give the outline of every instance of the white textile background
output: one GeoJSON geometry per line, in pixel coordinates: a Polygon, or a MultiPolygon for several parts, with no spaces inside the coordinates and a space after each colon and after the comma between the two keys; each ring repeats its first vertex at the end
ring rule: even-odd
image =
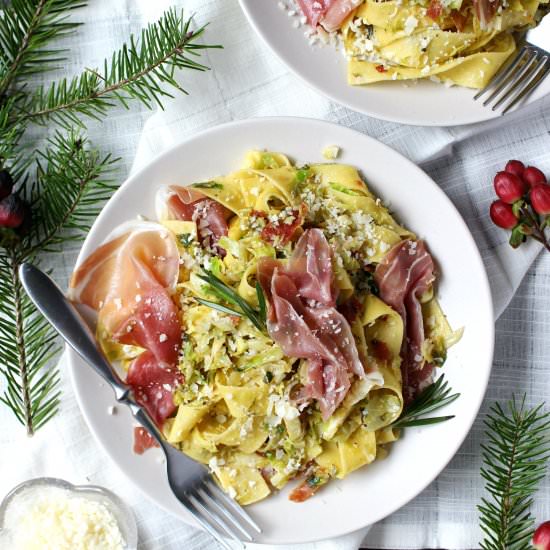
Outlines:
{"type": "MultiPolygon", "coordinates": [[[[491,178],[509,158],[519,158],[538,166],[550,175],[550,100],[542,101],[507,118],[479,125],[444,129],[411,127],[378,121],[356,113],[327,100],[304,85],[281,64],[250,29],[236,0],[117,0],[90,0],[90,6],[78,12],[78,18],[86,23],[77,37],[66,40],[72,58],[58,74],[67,76],[84,67],[95,66],[143,23],[157,18],[164,8],[175,3],[196,14],[197,23],[211,22],[204,40],[225,45],[223,50],[211,50],[204,61],[214,69],[206,74],[186,73],[182,81],[190,94],[166,103],[166,110],[152,115],[143,109],[117,110],[102,124],[91,124],[89,135],[97,146],[122,158],[121,182],[131,169],[138,169],[168,147],[202,129],[233,120],[259,116],[288,115],[322,118],[362,131],[390,145],[420,165],[436,180],[463,214],[481,250],[490,278],[498,318],[495,362],[486,400],[469,436],[445,471],[417,498],[389,518],[373,526],[362,544],[367,548],[407,549],[426,548],[468,549],[478,547],[481,534],[477,526],[476,505],[482,495],[479,445],[488,408],[497,400],[509,399],[511,393],[527,391],[530,404],[550,398],[550,313],[550,254],[538,255],[538,246],[530,246],[514,251],[506,244],[506,233],[491,226],[486,213],[493,196],[491,178]]],[[[76,483],[92,483],[106,486],[124,498],[136,511],[142,550],[188,549],[201,550],[217,548],[209,536],[189,527],[157,508],[132,486],[96,445],[71,394],[68,371],[61,361],[64,392],[60,415],[30,440],[4,407],[0,407],[0,497],[17,483],[36,476],[58,476],[76,483]]],[[[59,284],[66,284],[77,250],[72,246],[50,263],[59,284]]],[[[307,550],[356,550],[366,533],[359,533],[350,537],[307,546],[307,550]]],[[[550,518],[550,484],[546,479],[533,509],[540,520],[550,518]]]]}

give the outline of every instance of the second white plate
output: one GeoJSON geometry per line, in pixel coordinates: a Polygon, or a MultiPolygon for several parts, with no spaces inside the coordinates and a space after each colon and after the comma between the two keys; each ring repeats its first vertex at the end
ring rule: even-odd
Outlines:
{"type": "MultiPolygon", "coordinates": [[[[331,99],[354,110],[379,119],[412,125],[429,126],[448,126],[469,124],[497,118],[502,115],[473,100],[474,90],[459,87],[447,88],[440,84],[424,80],[415,83],[411,81],[379,83],[367,86],[351,86],[347,84],[346,70],[347,62],[343,55],[330,45],[310,47],[304,33],[309,27],[294,28],[287,11],[280,9],[278,0],[240,0],[241,5],[250,22],[256,31],[279,58],[297,75],[312,87],[331,99]]],[[[526,102],[531,103],[550,94],[550,77],[548,77],[526,102]]]]}

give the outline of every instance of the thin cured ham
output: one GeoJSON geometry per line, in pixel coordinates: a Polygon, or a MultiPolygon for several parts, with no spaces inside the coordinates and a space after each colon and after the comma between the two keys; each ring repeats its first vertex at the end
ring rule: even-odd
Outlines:
{"type": "Polygon", "coordinates": [[[172,392],[182,381],[182,377],[175,364],[162,363],[149,351],[145,351],[132,363],[125,381],[132,386],[136,401],[144,407],[156,423],[161,426],[164,420],[174,414],[176,410],[172,397],[172,392]]]}
{"type": "Polygon", "coordinates": [[[181,327],[176,306],[171,296],[177,281],[179,270],[179,255],[174,236],[157,223],[139,222],[122,226],[115,235],[87,258],[74,273],[71,281],[70,296],[74,300],[90,307],[98,312],[98,330],[106,332],[112,340],[124,344],[138,346],[145,351],[130,364],[127,381],[133,388],[136,399],[151,415],[159,425],[175,411],[172,399],[172,390],[180,381],[176,367],[181,339],[181,327]]]}
{"type": "Polygon", "coordinates": [[[258,264],[258,279],[269,301],[268,330],[271,336],[281,347],[287,356],[308,359],[307,382],[305,389],[306,396],[317,400],[324,418],[328,418],[343,400],[349,389],[352,375],[363,377],[365,374],[349,324],[343,315],[335,309],[336,293],[334,289],[330,247],[320,229],[309,229],[304,232],[287,264],[268,258],[262,258],[258,264]]]}
{"type": "Polygon", "coordinates": [[[344,21],[357,7],[364,0],[337,0],[328,3],[330,4],[322,20],[322,26],[329,32],[333,32],[339,29],[344,21]]]}
{"type": "Polygon", "coordinates": [[[194,188],[177,186],[170,186],[167,190],[163,190],[158,200],[162,203],[161,208],[165,214],[165,218],[196,222],[198,234],[201,238],[201,242],[207,246],[214,246],[221,237],[228,234],[227,220],[231,214],[229,210],[219,203],[209,198],[194,188]]]}
{"type": "Polygon", "coordinates": [[[493,19],[498,10],[501,5],[500,0],[473,0],[474,12],[480,23],[480,28],[485,29],[493,19]]]}
{"type": "Polygon", "coordinates": [[[298,3],[303,13],[306,17],[308,22],[311,26],[316,27],[326,12],[329,7],[327,6],[331,4],[331,0],[298,0],[298,3]]]}
{"type": "Polygon", "coordinates": [[[390,250],[377,267],[375,273],[375,279],[380,292],[380,297],[400,314],[404,322],[406,335],[402,349],[402,369],[404,394],[408,401],[414,398],[423,385],[430,380],[433,366],[425,363],[422,354],[422,345],[425,338],[424,325],[420,300],[421,296],[429,290],[435,278],[433,260],[423,241],[406,240],[399,243],[390,250]]]}
{"type": "Polygon", "coordinates": [[[320,24],[329,32],[333,32],[339,29],[345,19],[354,11],[363,0],[298,0],[301,9],[311,26],[315,27],[320,24]]]}

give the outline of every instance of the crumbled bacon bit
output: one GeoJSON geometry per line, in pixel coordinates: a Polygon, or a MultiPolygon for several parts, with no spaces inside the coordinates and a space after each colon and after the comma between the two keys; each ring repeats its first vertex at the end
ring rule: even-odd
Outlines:
{"type": "Polygon", "coordinates": [[[230,320],[234,326],[237,326],[240,322],[241,318],[239,316],[235,315],[231,315],[229,316],[230,320]]]}
{"type": "Polygon", "coordinates": [[[250,215],[252,217],[267,219],[267,214],[265,211],[257,210],[251,210],[250,215]]]}
{"type": "Polygon", "coordinates": [[[431,18],[432,20],[436,20],[442,15],[443,11],[443,7],[439,0],[431,0],[431,2],[427,10],[427,16],[431,18]]]}
{"type": "Polygon", "coordinates": [[[361,302],[354,296],[342,303],[338,305],[337,309],[346,319],[349,323],[353,323],[361,310],[362,306],[361,302]]]}
{"type": "Polygon", "coordinates": [[[310,498],[314,495],[316,491],[316,487],[309,485],[307,481],[303,481],[299,486],[293,489],[289,496],[289,500],[299,503],[303,502],[310,498]]]}
{"type": "Polygon", "coordinates": [[[374,357],[379,360],[385,362],[391,360],[391,353],[389,349],[385,343],[374,338],[371,342],[372,350],[374,357]]]}
{"type": "Polygon", "coordinates": [[[387,72],[387,68],[383,65],[376,65],[375,69],[380,73],[383,73],[387,72]]]}
{"type": "Polygon", "coordinates": [[[460,11],[456,10],[452,10],[451,13],[451,17],[458,31],[461,32],[466,28],[467,19],[467,15],[464,14],[460,11]]]}
{"type": "Polygon", "coordinates": [[[305,205],[301,205],[299,209],[292,209],[290,216],[291,221],[283,220],[269,221],[262,230],[261,237],[264,241],[271,243],[278,241],[280,245],[284,245],[291,241],[297,232],[297,229],[303,224],[305,212],[305,205]]]}
{"type": "Polygon", "coordinates": [[[134,427],[134,444],[133,449],[134,453],[140,455],[150,448],[159,447],[159,445],[157,442],[145,428],[141,427],[134,427]]]}

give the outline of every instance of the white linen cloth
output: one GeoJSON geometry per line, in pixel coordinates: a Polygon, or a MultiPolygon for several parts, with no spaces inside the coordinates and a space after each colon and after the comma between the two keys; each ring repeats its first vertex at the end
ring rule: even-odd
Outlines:
{"type": "MultiPolygon", "coordinates": [[[[190,95],[166,102],[166,111],[151,115],[143,109],[115,111],[103,124],[91,124],[89,134],[94,144],[122,158],[121,182],[128,172],[133,157],[135,171],[165,149],[200,130],[228,121],[258,116],[289,115],[322,118],[362,131],[388,144],[422,166],[446,192],[464,216],[478,244],[489,274],[498,319],[495,363],[485,403],[471,433],[449,466],[423,493],[392,516],[366,530],[344,538],[288,548],[307,550],[354,550],[361,544],[367,548],[405,549],[428,548],[464,549],[477,547],[481,538],[475,507],[483,492],[479,469],[483,420],[492,402],[509,398],[512,392],[528,391],[528,403],[537,403],[549,398],[550,348],[546,343],[550,329],[550,254],[540,254],[538,245],[524,246],[515,252],[506,244],[507,234],[491,225],[487,212],[493,197],[491,179],[510,157],[522,159],[550,173],[550,98],[503,119],[484,124],[446,129],[409,127],[368,118],[329,101],[303,84],[276,59],[249,27],[236,0],[191,0],[187,1],[151,0],[90,0],[90,6],[76,13],[77,18],[86,23],[76,36],[66,40],[72,56],[58,76],[68,76],[84,67],[100,65],[103,57],[146,22],[156,19],[164,8],[174,3],[196,14],[197,23],[211,22],[204,40],[223,44],[226,49],[209,51],[204,60],[213,70],[204,74],[184,73],[183,82],[190,95]]],[[[116,492],[132,506],[138,521],[141,550],[189,549],[206,550],[218,547],[209,536],[188,526],[159,509],[134,488],[95,444],[72,394],[66,365],[62,360],[63,400],[59,415],[30,440],[5,407],[0,407],[0,497],[20,481],[39,476],[61,477],[75,483],[100,484],[116,492]]],[[[66,284],[78,248],[73,245],[49,263],[59,284],[66,284]]],[[[546,479],[533,509],[540,521],[550,518],[549,484],[546,479]]]]}

